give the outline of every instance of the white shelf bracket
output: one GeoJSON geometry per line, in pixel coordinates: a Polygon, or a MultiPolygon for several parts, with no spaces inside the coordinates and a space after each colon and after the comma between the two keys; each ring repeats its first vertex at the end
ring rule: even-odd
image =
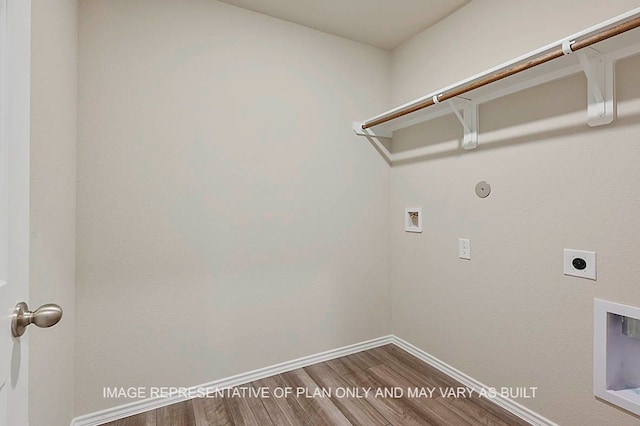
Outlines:
{"type": "MultiPolygon", "coordinates": [[[[587,116],[587,124],[592,127],[609,124],[613,122],[615,118],[614,85],[614,66],[612,58],[608,55],[599,55],[589,58],[583,49],[579,51],[574,52],[577,56],[587,80],[588,99],[587,116]]],[[[570,41],[565,41],[562,46],[565,54],[571,54],[570,45],[574,42],[570,41]]]]}
{"type": "Polygon", "coordinates": [[[615,118],[614,83],[614,66],[613,61],[610,56],[599,55],[589,60],[584,52],[580,51],[577,54],[588,82],[588,125],[593,127],[612,123],[615,118]]]}
{"type": "Polygon", "coordinates": [[[475,102],[467,100],[464,101],[463,109],[463,113],[461,114],[457,105],[449,99],[446,103],[458,119],[463,127],[463,134],[462,147],[466,150],[476,149],[478,146],[478,107],[475,102]]]}
{"type": "Polygon", "coordinates": [[[359,136],[363,136],[367,138],[372,145],[377,149],[380,154],[384,156],[385,159],[390,165],[392,161],[392,155],[388,148],[379,140],[382,138],[393,138],[393,132],[385,129],[373,131],[372,128],[362,129],[363,122],[352,122],[352,128],[355,134],[359,136]]]}
{"type": "Polygon", "coordinates": [[[393,132],[384,129],[375,131],[370,128],[362,129],[362,122],[352,122],[352,128],[356,135],[377,138],[393,138],[393,132]]]}

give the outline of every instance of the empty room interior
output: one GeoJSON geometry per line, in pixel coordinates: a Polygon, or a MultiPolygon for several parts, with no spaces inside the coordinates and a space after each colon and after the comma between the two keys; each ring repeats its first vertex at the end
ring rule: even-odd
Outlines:
{"type": "Polygon", "coordinates": [[[17,250],[8,238],[9,290],[13,269],[26,268],[25,292],[4,299],[3,364],[0,379],[0,426],[378,425],[640,425],[640,0],[505,0],[2,0],[8,106],[8,235],[12,235],[14,168],[29,178],[23,189],[24,243],[17,250]],[[12,160],[18,126],[28,129],[22,166],[12,160]],[[21,86],[26,114],[21,122],[11,108],[21,86]],[[16,28],[23,28],[25,49],[14,49],[16,28]],[[14,56],[24,63],[28,73],[11,73],[14,56]],[[28,261],[15,263],[12,249],[28,261]]]}

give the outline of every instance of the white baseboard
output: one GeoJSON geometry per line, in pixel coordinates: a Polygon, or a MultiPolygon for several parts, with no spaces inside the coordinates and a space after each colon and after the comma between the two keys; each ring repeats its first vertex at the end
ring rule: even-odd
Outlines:
{"type": "MultiPolygon", "coordinates": [[[[271,376],[356,353],[392,343],[394,337],[390,335],[339,348],[289,361],[272,366],[233,376],[190,388],[192,394],[199,389],[223,389],[242,385],[271,376]]],[[[175,396],[166,398],[150,398],[111,408],[74,418],[70,426],[95,426],[180,402],[189,399],[183,396],[175,396]]]]}
{"type": "MultiPolygon", "coordinates": [[[[469,376],[426,352],[393,335],[391,343],[411,354],[459,382],[463,385],[479,392],[483,389],[487,392],[490,388],[469,376]]],[[[498,395],[490,400],[502,408],[533,425],[538,426],[558,426],[557,424],[535,412],[508,398],[498,395]]]]}
{"type": "MultiPolygon", "coordinates": [[[[477,391],[491,389],[471,377],[394,335],[390,335],[282,363],[190,388],[194,394],[199,389],[229,388],[246,384],[264,378],[311,365],[389,344],[395,345],[456,380],[462,384],[477,391]]],[[[166,406],[186,400],[185,396],[178,395],[167,398],[154,398],[142,400],[74,418],[70,426],[95,426],[166,406]]],[[[537,426],[558,426],[557,424],[510,399],[498,395],[490,400],[509,412],[530,423],[537,426]]]]}

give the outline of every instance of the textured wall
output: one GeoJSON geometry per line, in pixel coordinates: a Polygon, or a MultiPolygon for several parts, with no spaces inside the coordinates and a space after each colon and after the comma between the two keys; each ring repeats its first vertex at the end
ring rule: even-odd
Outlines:
{"type": "Polygon", "coordinates": [[[75,273],[76,142],[77,66],[77,0],[32,0],[31,127],[31,162],[30,225],[31,229],[30,288],[30,307],[34,308],[45,303],[58,303],[64,310],[63,320],[54,327],[46,330],[29,329],[30,359],[29,401],[31,426],[68,425],[73,415],[74,393],[74,295],[75,273]]]}
{"type": "MultiPolygon", "coordinates": [[[[396,153],[423,147],[427,156],[392,167],[391,190],[392,313],[394,333],[489,386],[538,386],[537,399],[519,399],[522,404],[563,425],[638,424],[638,418],[592,397],[593,297],[640,306],[639,267],[636,254],[640,247],[640,178],[638,134],[640,130],[640,92],[637,82],[640,60],[636,57],[617,64],[618,120],[612,125],[590,129],[586,124],[586,79],[580,74],[481,105],[480,112],[480,149],[468,153],[456,148],[462,130],[454,117],[446,117],[396,133],[392,147],[396,153]],[[563,276],[563,248],[594,250],[598,256],[598,281],[563,276]],[[425,217],[423,234],[406,234],[403,228],[403,208],[422,205],[425,217]],[[471,238],[472,261],[458,260],[458,238],[471,238]],[[481,179],[492,184],[492,193],[486,200],[475,197],[474,186],[481,179]]],[[[638,2],[590,2],[574,14],[569,12],[576,2],[481,1],[472,3],[394,51],[392,96],[398,102],[417,97],[637,6],[638,2]],[[437,66],[429,66],[429,61],[437,57],[437,66]]]]}
{"type": "Polygon", "coordinates": [[[390,53],[214,1],[166,1],[89,0],[80,2],[77,281],[76,415],[128,402],[102,399],[102,386],[190,386],[390,333],[389,244],[388,226],[389,167],[367,141],[353,135],[350,122],[388,108],[390,53]]]}

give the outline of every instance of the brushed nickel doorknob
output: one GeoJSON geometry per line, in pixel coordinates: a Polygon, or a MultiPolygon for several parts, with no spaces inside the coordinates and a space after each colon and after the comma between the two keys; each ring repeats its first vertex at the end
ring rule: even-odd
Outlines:
{"type": "Polygon", "coordinates": [[[19,302],[14,309],[11,328],[14,337],[19,337],[23,335],[27,326],[31,324],[34,324],[39,327],[44,328],[50,327],[58,323],[63,314],[62,308],[55,304],[46,304],[41,306],[33,312],[28,310],[28,305],[24,302],[19,302]]]}

